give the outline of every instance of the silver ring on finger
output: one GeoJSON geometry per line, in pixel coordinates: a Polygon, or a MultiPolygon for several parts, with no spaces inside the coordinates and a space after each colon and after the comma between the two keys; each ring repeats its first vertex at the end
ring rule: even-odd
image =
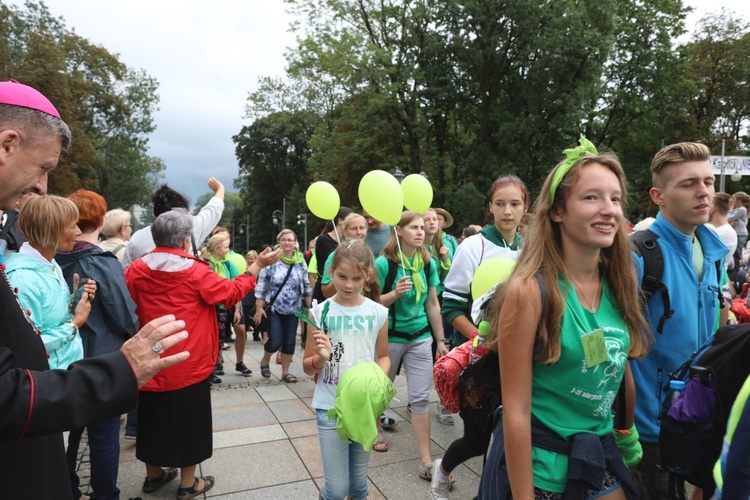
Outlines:
{"type": "Polygon", "coordinates": [[[152,345],[152,350],[157,353],[159,353],[163,352],[163,348],[160,342],[156,342],[156,343],[152,345]]]}

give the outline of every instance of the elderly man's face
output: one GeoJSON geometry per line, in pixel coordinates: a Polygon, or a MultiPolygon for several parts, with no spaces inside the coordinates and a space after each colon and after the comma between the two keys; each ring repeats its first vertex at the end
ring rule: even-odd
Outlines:
{"type": "Polygon", "coordinates": [[[49,172],[57,166],[61,149],[61,139],[55,135],[40,136],[32,139],[27,134],[13,130],[0,131],[0,209],[7,211],[13,210],[18,199],[25,194],[32,191],[42,194],[46,194],[48,177],[49,172]]]}

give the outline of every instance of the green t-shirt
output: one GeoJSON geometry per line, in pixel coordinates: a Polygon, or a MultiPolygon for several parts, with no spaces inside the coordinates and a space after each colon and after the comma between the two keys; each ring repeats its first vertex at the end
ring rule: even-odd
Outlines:
{"type": "Polygon", "coordinates": [[[333,279],[331,274],[330,270],[335,253],[335,249],[334,251],[330,253],[325,263],[323,275],[321,279],[321,284],[325,285],[331,283],[333,279]]]}
{"type": "MultiPolygon", "coordinates": [[[[433,261],[430,265],[430,276],[425,281],[425,272],[422,268],[421,275],[427,286],[427,290],[420,297],[420,301],[416,301],[416,293],[413,287],[393,304],[396,317],[396,327],[399,332],[410,333],[416,332],[429,325],[425,305],[430,288],[436,287],[439,282],[437,267],[433,261]]],[[[388,259],[384,256],[379,256],[375,261],[375,267],[377,271],[382,293],[389,268],[388,259]]],[[[404,275],[404,270],[399,262],[394,282],[393,287],[404,275]]],[[[405,339],[389,336],[389,342],[398,343],[408,343],[405,339]]],[[[431,332],[427,332],[412,341],[422,340],[431,336],[431,332]]],[[[389,315],[389,328],[392,328],[392,321],[389,315]]],[[[407,270],[407,275],[412,274],[407,270]]]]}
{"type": "Polygon", "coordinates": [[[312,255],[308,264],[308,274],[317,274],[317,258],[314,250],[313,249],[312,255]]]}
{"type": "MultiPolygon", "coordinates": [[[[595,314],[580,305],[575,289],[571,286],[565,300],[565,308],[561,326],[562,351],[559,361],[553,365],[534,362],[532,380],[532,416],[566,440],[575,434],[584,432],[604,436],[613,431],[611,408],[625,371],[630,344],[627,326],[622,318],[610,293],[606,279],[602,279],[602,298],[599,309],[595,314]],[[583,345],[583,336],[599,329],[603,329],[603,341],[606,348],[606,360],[588,368],[583,345]]],[[[568,470],[568,456],[534,447],[532,451],[533,475],[534,486],[552,492],[565,492],[568,470]]],[[[567,286],[561,277],[558,283],[564,294],[567,286]]]]}

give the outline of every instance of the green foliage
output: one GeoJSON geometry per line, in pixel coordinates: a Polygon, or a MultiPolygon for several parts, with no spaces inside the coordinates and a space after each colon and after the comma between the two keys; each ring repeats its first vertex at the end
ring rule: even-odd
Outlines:
{"type": "MultiPolygon", "coordinates": [[[[252,125],[243,127],[239,134],[233,137],[236,147],[236,154],[239,160],[240,175],[235,181],[235,187],[239,189],[244,203],[243,213],[250,215],[250,228],[251,248],[270,242],[278,230],[271,222],[273,210],[282,210],[284,199],[297,185],[302,186],[302,194],[310,183],[306,172],[310,151],[309,143],[319,119],[312,113],[305,111],[292,113],[288,112],[277,112],[256,120],[252,125]]],[[[287,209],[287,225],[291,225],[293,218],[293,207],[302,208],[301,201],[297,198],[287,209]]]]}
{"type": "Polygon", "coordinates": [[[0,4],[0,79],[12,78],[38,89],[53,102],[73,133],[73,146],[61,156],[60,164],[50,175],[48,191],[64,195],[82,187],[101,193],[111,207],[129,208],[134,204],[146,204],[165,167],[162,160],[148,155],[148,136],[155,128],[153,116],[158,104],[157,81],[144,72],[128,68],[116,55],[80,36],[66,27],[63,18],[54,18],[43,3],[28,0],[22,7],[0,4]]]}
{"type": "MultiPolygon", "coordinates": [[[[576,144],[579,136],[586,135],[599,147],[617,152],[627,172],[630,186],[630,216],[638,217],[655,208],[649,203],[650,161],[663,142],[701,141],[713,148],[722,137],[733,140],[731,153],[747,147],[750,61],[748,26],[725,12],[706,18],[690,43],[678,45],[688,10],[680,0],[565,0],[535,3],[522,0],[286,0],[297,20],[292,27],[298,34],[298,46],[288,51],[288,80],[263,79],[247,105],[255,127],[265,127],[264,120],[277,121],[276,113],[312,113],[305,163],[299,167],[311,180],[326,180],[336,185],[344,205],[357,206],[357,186],[362,176],[371,169],[402,170],[405,174],[426,171],[435,190],[435,205],[451,210],[458,226],[479,222],[484,216],[485,191],[497,176],[515,173],[536,193],[565,148],[576,144]]],[[[304,183],[289,187],[258,171],[258,186],[267,185],[272,196],[304,191],[304,183]]],[[[246,168],[242,182],[250,186],[256,173],[246,168]]],[[[237,149],[241,165],[247,160],[237,149]]]]}

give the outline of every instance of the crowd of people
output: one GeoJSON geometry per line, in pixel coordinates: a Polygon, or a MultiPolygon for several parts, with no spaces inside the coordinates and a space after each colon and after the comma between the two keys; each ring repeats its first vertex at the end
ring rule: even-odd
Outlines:
{"type": "MultiPolygon", "coordinates": [[[[176,498],[191,499],[212,489],[216,479],[196,476],[196,466],[212,455],[211,385],[223,382],[223,352],[234,337],[237,373],[252,376],[244,361],[247,334],[264,343],[259,376],[268,378],[274,353],[285,384],[298,382],[290,367],[301,330],[304,372],[315,380],[314,399],[324,476],[321,499],[366,499],[369,451],[389,452],[386,431],[397,423],[385,414],[397,374],[405,374],[409,419],[419,457],[416,475],[430,483],[424,494],[448,500],[455,468],[469,458],[488,453],[477,498],[669,498],[669,477],[660,466],[659,429],[665,379],[721,326],[731,321],[732,298],[747,291],[747,226],[750,195],[716,193],[706,145],[680,142],[658,151],[653,160],[651,198],[660,211],[647,227],[658,240],[671,305],[660,293],[643,299],[638,292],[647,264],[632,247],[625,212],[627,196],[625,173],[617,157],[582,139],[548,175],[535,201],[522,179],[512,175],[500,176],[489,188],[484,225],[465,227],[458,240],[446,231],[455,223],[449,211],[432,207],[423,214],[405,210],[394,227],[344,207],[304,252],[292,230],[282,229],[274,243],[242,256],[232,252],[229,230],[217,226],[223,211],[224,186],[212,176],[207,183],[215,196],[193,217],[187,198],[163,184],[153,195],[154,223],[133,233],[132,214],[119,208],[109,210],[103,196],[83,188],[65,197],[46,194],[47,176],[71,141],[69,130],[50,101],[35,89],[12,81],[0,83],[0,206],[3,212],[0,255],[0,323],[0,468],[13,479],[3,484],[9,498],[81,498],[75,462],[84,428],[91,447],[91,486],[96,499],[120,498],[117,485],[121,415],[127,414],[125,437],[136,440],[136,456],[144,465],[143,493],[151,493],[179,476],[176,498]],[[430,402],[434,361],[467,342],[477,346],[481,315],[490,326],[480,336],[487,355],[498,357],[503,402],[489,416],[465,404],[457,416],[439,404],[438,421],[444,426],[463,421],[463,436],[450,445],[441,459],[431,457],[430,402]],[[509,278],[481,300],[472,295],[472,283],[481,264],[499,256],[517,262],[509,278]],[[66,457],[61,432],[70,431],[66,457]],[[615,428],[613,416],[620,414],[625,425],[615,428]]],[[[718,466],[722,486],[737,484],[725,462],[718,466]]]]}

